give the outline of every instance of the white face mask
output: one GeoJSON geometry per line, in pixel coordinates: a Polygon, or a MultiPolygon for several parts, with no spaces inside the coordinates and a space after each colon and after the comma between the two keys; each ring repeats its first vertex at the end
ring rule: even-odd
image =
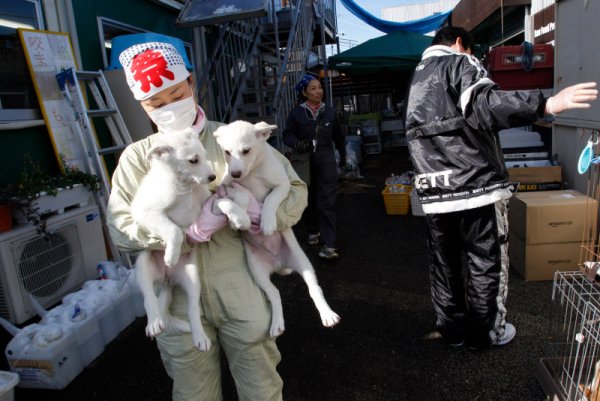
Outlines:
{"type": "Polygon", "coordinates": [[[197,113],[197,106],[193,95],[190,97],[168,104],[150,112],[148,114],[150,118],[157,126],[160,131],[165,133],[181,131],[191,127],[196,119],[197,113]]]}

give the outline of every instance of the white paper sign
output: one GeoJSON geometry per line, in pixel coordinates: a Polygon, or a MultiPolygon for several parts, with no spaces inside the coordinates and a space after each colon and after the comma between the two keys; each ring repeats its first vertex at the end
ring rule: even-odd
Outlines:
{"type": "Polygon", "coordinates": [[[40,106],[43,115],[57,156],[62,155],[69,166],[76,167],[83,171],[90,172],[87,165],[82,145],[76,130],[77,123],[75,110],[65,100],[57,82],[56,75],[62,71],[71,68],[77,70],[76,64],[69,36],[65,33],[23,29],[18,29],[19,33],[40,106]]]}

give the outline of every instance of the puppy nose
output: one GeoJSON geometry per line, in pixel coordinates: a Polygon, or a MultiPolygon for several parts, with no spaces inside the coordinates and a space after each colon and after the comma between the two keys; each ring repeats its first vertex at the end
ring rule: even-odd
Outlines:
{"type": "Polygon", "coordinates": [[[231,176],[234,178],[240,178],[241,176],[241,171],[233,171],[232,173],[231,171],[231,176]]]}
{"type": "Polygon", "coordinates": [[[211,182],[215,180],[216,179],[216,175],[212,174],[213,175],[209,175],[207,178],[209,182],[211,182]]]}

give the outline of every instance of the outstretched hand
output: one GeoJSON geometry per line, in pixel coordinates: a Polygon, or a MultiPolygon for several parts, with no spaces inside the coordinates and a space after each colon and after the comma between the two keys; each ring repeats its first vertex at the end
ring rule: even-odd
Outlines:
{"type": "Polygon", "coordinates": [[[547,99],[545,113],[555,115],[568,110],[578,108],[583,109],[590,108],[589,102],[596,100],[599,91],[596,89],[596,82],[586,82],[567,87],[555,95],[547,99]]]}

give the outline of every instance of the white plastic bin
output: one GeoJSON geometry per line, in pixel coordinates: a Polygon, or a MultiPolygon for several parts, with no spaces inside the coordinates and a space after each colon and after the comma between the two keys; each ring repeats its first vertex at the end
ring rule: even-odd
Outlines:
{"type": "Polygon", "coordinates": [[[0,371],[0,401],[14,401],[14,388],[19,382],[19,375],[15,373],[6,371],[0,371]]]}
{"type": "Polygon", "coordinates": [[[35,323],[20,330],[7,345],[5,353],[11,371],[18,374],[20,378],[18,387],[30,388],[61,389],[65,387],[82,371],[83,367],[81,356],[73,330],[66,331],[59,325],[40,325],[35,323]]]}

